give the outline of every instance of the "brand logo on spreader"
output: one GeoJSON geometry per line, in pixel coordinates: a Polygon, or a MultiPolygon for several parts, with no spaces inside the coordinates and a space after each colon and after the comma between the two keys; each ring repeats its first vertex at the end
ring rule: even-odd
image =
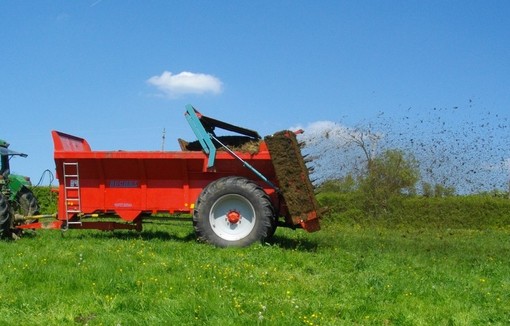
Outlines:
{"type": "Polygon", "coordinates": [[[110,180],[109,183],[109,187],[112,188],[137,188],[139,184],[138,180],[110,180]]]}

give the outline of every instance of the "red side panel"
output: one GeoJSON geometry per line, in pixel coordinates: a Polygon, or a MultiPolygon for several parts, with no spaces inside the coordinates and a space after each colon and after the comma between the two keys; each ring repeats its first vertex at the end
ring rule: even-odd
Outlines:
{"type": "MultiPolygon", "coordinates": [[[[227,152],[218,152],[216,158],[216,172],[208,172],[204,169],[207,164],[207,156],[201,152],[157,152],[91,151],[90,147],[84,139],[53,130],[52,135],[54,139],[56,171],[59,182],[59,219],[66,219],[66,210],[63,168],[64,163],[78,163],[80,210],[84,214],[113,212],[126,221],[133,221],[142,213],[169,212],[190,212],[197,198],[204,187],[212,181],[225,176],[243,176],[259,183],[269,195],[273,194],[274,190],[264,183],[261,183],[255,175],[227,152]]],[[[267,149],[255,154],[239,154],[243,159],[247,161],[274,183],[276,183],[275,176],[269,153],[267,149]]]]}

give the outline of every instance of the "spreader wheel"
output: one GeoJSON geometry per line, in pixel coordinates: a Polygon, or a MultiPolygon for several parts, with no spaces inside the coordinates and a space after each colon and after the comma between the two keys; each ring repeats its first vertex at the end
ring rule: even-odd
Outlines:
{"type": "Polygon", "coordinates": [[[198,239],[222,247],[235,246],[242,247],[266,239],[270,232],[274,218],[274,211],[269,198],[262,188],[250,180],[240,177],[224,177],[213,182],[204,188],[197,201],[193,215],[193,220],[198,239]]]}
{"type": "Polygon", "coordinates": [[[9,209],[8,203],[4,196],[0,192],[0,238],[6,238],[10,237],[11,231],[11,224],[12,216],[9,209]]]}

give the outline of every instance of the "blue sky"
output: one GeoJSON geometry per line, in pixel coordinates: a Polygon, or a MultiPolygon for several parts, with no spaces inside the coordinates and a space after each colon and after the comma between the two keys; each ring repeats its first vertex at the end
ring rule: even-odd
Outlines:
{"type": "MultiPolygon", "coordinates": [[[[79,1],[0,1],[0,105],[4,120],[0,137],[12,143],[10,148],[30,154],[27,159],[15,158],[12,162],[14,172],[29,175],[36,183],[45,169],[54,170],[50,131],[54,129],[85,137],[95,150],[160,150],[162,131],[166,129],[166,150],[177,150],[177,138],[193,139],[183,115],[185,104],[190,103],[207,115],[256,130],[263,135],[294,126],[307,126],[326,121],[349,127],[355,126],[384,114],[390,121],[400,121],[411,112],[412,118],[425,116],[435,108],[457,110],[445,117],[450,130],[465,128],[466,118],[476,120],[490,112],[492,124],[498,121],[507,125],[510,112],[510,1],[146,1],[83,0],[79,1]]],[[[509,127],[495,132],[504,146],[508,146],[509,127]]],[[[478,129],[477,136],[484,138],[486,129],[478,129]]]]}

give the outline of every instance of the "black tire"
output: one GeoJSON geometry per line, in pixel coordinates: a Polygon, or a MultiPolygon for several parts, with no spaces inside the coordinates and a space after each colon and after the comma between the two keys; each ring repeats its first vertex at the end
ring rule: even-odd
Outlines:
{"type": "Polygon", "coordinates": [[[204,188],[197,201],[193,213],[193,221],[196,233],[199,240],[221,247],[241,247],[248,246],[256,242],[263,242],[270,234],[274,217],[274,211],[270,199],[263,189],[255,183],[245,178],[239,177],[226,177],[214,181],[204,188]]]}
{"type": "Polygon", "coordinates": [[[30,216],[39,214],[39,205],[37,199],[33,194],[31,190],[27,188],[22,188],[17,196],[18,208],[19,213],[25,216],[30,216]]]}
{"type": "Polygon", "coordinates": [[[267,238],[265,239],[269,239],[273,237],[277,229],[278,225],[278,219],[275,214],[275,216],[271,221],[271,227],[268,232],[267,238]]]}
{"type": "Polygon", "coordinates": [[[5,198],[3,194],[0,193],[0,238],[10,238],[11,234],[11,229],[12,215],[11,215],[7,199],[5,198]]]}
{"type": "MultiPolygon", "coordinates": [[[[17,203],[15,208],[15,212],[24,216],[38,215],[40,208],[37,199],[29,188],[23,187],[19,192],[17,196],[17,203]]],[[[33,219],[27,219],[20,222],[14,222],[14,226],[18,225],[27,224],[31,224],[37,221],[33,219]]],[[[14,232],[19,238],[23,233],[21,229],[15,229],[14,232]]]]}

